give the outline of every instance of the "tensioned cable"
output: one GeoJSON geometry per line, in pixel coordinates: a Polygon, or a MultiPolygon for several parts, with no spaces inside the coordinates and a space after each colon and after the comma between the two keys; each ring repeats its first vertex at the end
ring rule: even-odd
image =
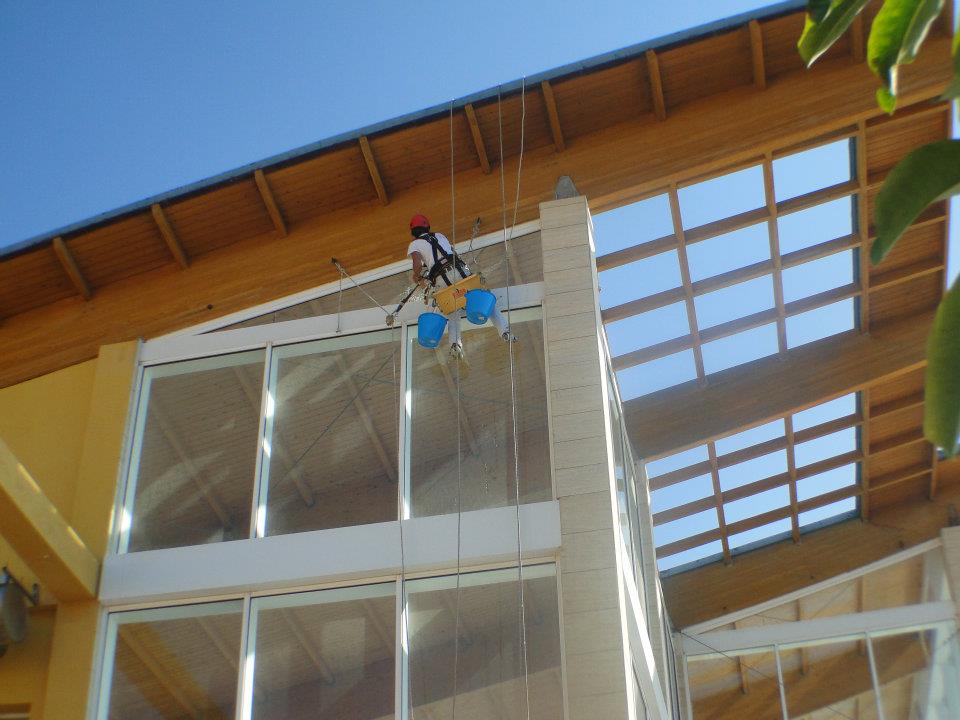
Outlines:
{"type": "MultiPolygon", "coordinates": [[[[519,448],[516,403],[516,391],[514,345],[512,338],[508,338],[508,352],[510,373],[511,407],[515,492],[516,523],[519,608],[519,618],[524,678],[525,708],[525,719],[530,720],[529,678],[522,555],[522,542],[520,512],[519,448]]],[[[513,222],[508,239],[506,224],[506,206],[501,93],[498,87],[498,131],[500,162],[500,190],[504,256],[501,262],[506,262],[509,252],[508,243],[512,238],[517,215],[520,193],[520,185],[525,137],[525,77],[521,85],[521,121],[520,142],[513,222]]],[[[506,309],[509,318],[511,310],[509,271],[505,288],[506,309]]],[[[508,332],[512,333],[512,325],[508,332]]]]}
{"type": "MultiPolygon", "coordinates": [[[[372,302],[380,309],[389,315],[391,313],[371,295],[362,285],[357,283],[343,267],[338,260],[334,259],[332,261],[339,271],[341,278],[341,293],[342,291],[342,279],[345,277],[372,302]]],[[[338,305],[338,315],[340,311],[338,305]]]]}
{"type": "MultiPolygon", "coordinates": [[[[399,511],[399,539],[401,559],[400,580],[400,586],[402,649],[407,653],[404,664],[401,669],[401,677],[405,672],[407,681],[405,691],[406,699],[404,712],[401,717],[413,719],[412,698],[409,681],[411,674],[412,657],[410,653],[409,630],[410,619],[408,610],[405,573],[404,524],[404,506],[405,499],[403,495],[404,488],[409,486],[410,479],[398,467],[398,478],[403,478],[397,487],[400,491],[398,499],[399,511]]],[[[397,437],[399,442],[401,434],[401,414],[399,392],[400,379],[398,376],[394,350],[391,356],[394,360],[393,365],[395,408],[397,423],[397,437]]],[[[398,342],[403,343],[403,333],[397,327],[398,342]]]]}
{"type": "MultiPolygon", "coordinates": [[[[460,618],[461,586],[461,533],[462,511],[462,447],[461,406],[461,359],[456,357],[456,405],[457,417],[456,421],[457,441],[457,526],[456,549],[456,583],[455,606],[453,695],[452,700],[452,719],[455,720],[458,691],[460,618]]],[[[450,145],[451,213],[451,226],[454,266],[456,270],[456,236],[455,191],[454,141],[453,128],[453,101],[451,100],[449,113],[450,145]]],[[[460,312],[455,309],[454,313],[460,312]]]]}

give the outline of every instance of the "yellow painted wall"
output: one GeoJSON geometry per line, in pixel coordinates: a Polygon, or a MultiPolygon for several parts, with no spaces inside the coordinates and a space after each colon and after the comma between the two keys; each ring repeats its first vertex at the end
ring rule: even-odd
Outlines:
{"type": "Polygon", "coordinates": [[[28,705],[31,719],[43,717],[43,706],[48,667],[55,624],[55,611],[51,608],[30,611],[28,619],[28,636],[26,642],[11,645],[4,656],[0,660],[0,709],[19,709],[28,705]]]}
{"type": "MultiPolygon", "coordinates": [[[[101,559],[106,551],[138,344],[131,342],[101,347],[99,358],[0,390],[0,436],[29,471],[46,496],[94,554],[101,559]]],[[[0,662],[0,710],[31,704],[31,719],[82,720],[85,716],[99,610],[98,603],[94,599],[60,604],[31,614],[27,642],[14,646],[0,662]]],[[[43,580],[41,568],[27,568],[11,546],[0,537],[0,561],[18,569],[26,581],[43,580]]]]}
{"type": "Polygon", "coordinates": [[[78,473],[86,432],[97,362],[92,360],[0,390],[0,436],[41,487],[44,493],[68,522],[72,522],[72,513],[78,473]]]}

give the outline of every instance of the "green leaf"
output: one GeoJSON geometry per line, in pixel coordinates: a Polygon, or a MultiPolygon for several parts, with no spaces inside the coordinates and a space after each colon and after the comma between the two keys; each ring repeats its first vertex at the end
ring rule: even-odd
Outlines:
{"type": "Polygon", "coordinates": [[[808,12],[803,31],[797,45],[799,53],[807,66],[811,65],[816,59],[832,46],[835,41],[844,33],[856,16],[870,0],[812,0],[808,1],[808,12]]]}
{"type": "Polygon", "coordinates": [[[960,190],[960,140],[942,140],[921,147],[911,152],[891,170],[876,199],[874,217],[877,237],[871,249],[871,260],[875,265],[883,259],[906,229],[930,203],[951,196],[960,190]]]}
{"type": "Polygon", "coordinates": [[[956,31],[954,35],[952,48],[953,64],[953,78],[941,97],[940,100],[953,100],[960,97],[960,31],[956,31]]]}
{"type": "Polygon", "coordinates": [[[953,286],[941,301],[927,343],[928,365],[926,371],[924,433],[930,442],[943,449],[947,456],[952,457],[957,454],[960,431],[960,282],[954,282],[953,286]]]}
{"type": "Polygon", "coordinates": [[[812,21],[816,23],[821,22],[826,15],[831,5],[831,0],[808,0],[807,7],[807,13],[812,21]]]}
{"type": "Polygon", "coordinates": [[[867,62],[872,71],[880,77],[888,94],[880,104],[888,113],[894,110],[897,91],[897,70],[899,65],[910,63],[914,60],[932,24],[943,8],[944,0],[885,0],[872,25],[867,45],[867,62]]]}

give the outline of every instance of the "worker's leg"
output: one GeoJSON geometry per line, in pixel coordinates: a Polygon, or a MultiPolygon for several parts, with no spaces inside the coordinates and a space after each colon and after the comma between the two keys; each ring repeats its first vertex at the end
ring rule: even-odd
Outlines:
{"type": "Polygon", "coordinates": [[[513,336],[511,335],[508,321],[506,319],[495,305],[490,316],[490,321],[496,328],[500,336],[505,339],[512,340],[513,336]]]}
{"type": "Polygon", "coordinates": [[[448,328],[449,340],[451,347],[456,346],[461,346],[460,314],[458,310],[447,315],[448,321],[448,328]]]}

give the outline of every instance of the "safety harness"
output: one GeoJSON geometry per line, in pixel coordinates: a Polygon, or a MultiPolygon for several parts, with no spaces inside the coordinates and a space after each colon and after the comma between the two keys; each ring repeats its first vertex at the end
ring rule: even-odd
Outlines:
{"type": "Polygon", "coordinates": [[[433,262],[427,277],[431,284],[435,284],[437,279],[441,278],[448,287],[452,284],[446,274],[448,270],[455,269],[463,279],[471,275],[466,265],[459,256],[448,252],[443,248],[433,232],[428,232],[420,235],[418,239],[423,239],[429,242],[432,250],[433,262]]]}

